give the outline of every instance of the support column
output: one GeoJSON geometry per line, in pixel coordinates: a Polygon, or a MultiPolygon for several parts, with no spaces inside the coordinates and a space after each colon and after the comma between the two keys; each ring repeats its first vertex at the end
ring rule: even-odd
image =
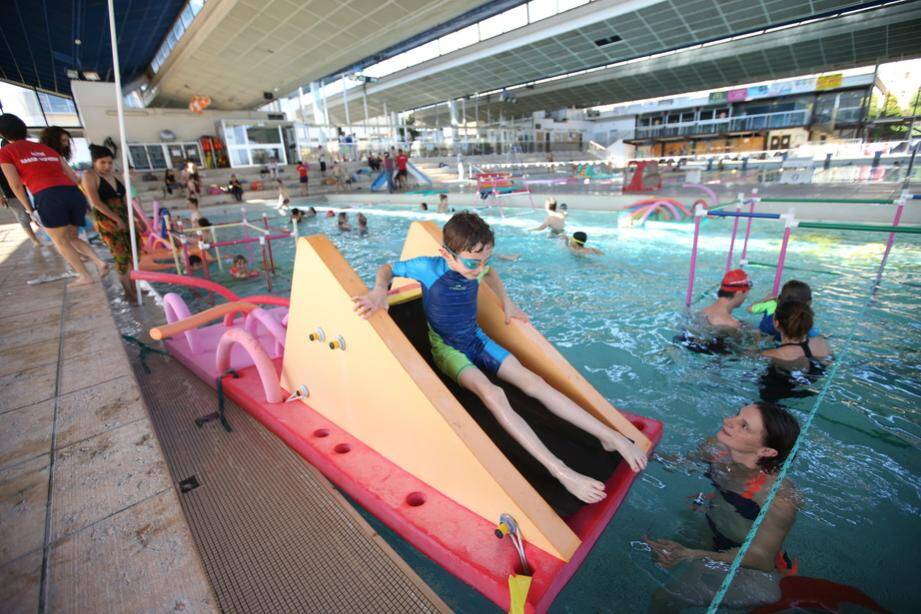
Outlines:
{"type": "Polygon", "coordinates": [[[348,99],[346,79],[345,77],[341,78],[342,88],[342,93],[344,109],[345,119],[345,123],[347,130],[348,135],[348,129],[351,125],[350,118],[348,103],[348,99]]]}

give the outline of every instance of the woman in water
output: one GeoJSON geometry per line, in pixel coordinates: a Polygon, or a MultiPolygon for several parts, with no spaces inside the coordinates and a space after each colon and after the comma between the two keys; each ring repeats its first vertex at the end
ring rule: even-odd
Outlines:
{"type": "Polygon", "coordinates": [[[133,303],[137,299],[134,285],[129,278],[132,262],[132,258],[126,195],[125,187],[113,171],[113,153],[106,147],[91,145],[90,152],[93,165],[92,169],[85,171],[82,180],[82,187],[90,202],[97,232],[113,256],[117,273],[127,299],[133,303]]]}
{"type": "Polygon", "coordinates": [[[772,359],[774,364],[791,372],[799,372],[807,375],[820,373],[823,367],[828,361],[831,355],[831,349],[823,336],[808,336],[814,324],[814,315],[808,303],[799,301],[789,300],[779,303],[774,313],[774,327],[780,334],[780,344],[775,348],[764,351],[762,355],[772,359]]]}
{"type": "MultiPolygon", "coordinates": [[[[700,548],[690,547],[669,539],[647,539],[655,561],[666,569],[675,568],[671,579],[653,595],[652,611],[675,611],[687,607],[707,605],[715,595],[774,483],[777,473],[789,454],[799,435],[799,424],[789,412],[777,405],[762,402],[745,406],[736,415],[724,419],[722,428],[702,445],[702,460],[708,464],[707,476],[716,490],[708,499],[701,493],[694,502],[699,506],[706,506],[706,520],[711,532],[709,543],[700,548]]],[[[726,606],[749,608],[756,605],[776,602],[781,596],[779,580],[795,566],[783,550],[783,542],[794,522],[796,514],[796,497],[792,484],[785,480],[770,507],[724,600],[726,606]]]]}

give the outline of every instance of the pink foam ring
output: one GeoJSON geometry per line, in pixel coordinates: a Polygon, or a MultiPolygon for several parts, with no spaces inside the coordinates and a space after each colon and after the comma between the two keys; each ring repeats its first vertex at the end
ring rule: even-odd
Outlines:
{"type": "Polygon", "coordinates": [[[284,347],[286,331],[269,312],[261,308],[257,308],[248,314],[244,322],[244,330],[256,336],[258,326],[260,323],[273,338],[275,342],[275,348],[278,354],[281,354],[284,347]]]}
{"type": "Polygon", "coordinates": [[[647,219],[652,213],[658,209],[658,204],[652,204],[647,206],[643,214],[639,219],[637,223],[640,225],[643,225],[647,219]]]}
{"type": "Polygon", "coordinates": [[[151,232],[152,226],[141,206],[139,197],[132,198],[132,206],[135,212],[135,219],[139,221],[143,227],[143,232],[151,232]]]}
{"type": "Polygon", "coordinates": [[[718,200],[715,192],[711,189],[703,185],[699,184],[694,184],[688,183],[681,186],[684,188],[693,189],[697,189],[703,191],[711,199],[712,203],[711,207],[718,205],[718,200]]]}
{"type": "Polygon", "coordinates": [[[270,403],[280,403],[285,399],[285,395],[279,384],[279,378],[273,363],[255,337],[250,333],[240,328],[230,328],[220,337],[215,356],[217,373],[223,373],[230,368],[231,351],[234,345],[241,345],[251,357],[259,375],[266,401],[270,403]]]}
{"type": "Polygon", "coordinates": [[[230,301],[239,301],[240,297],[227,288],[214,282],[200,278],[161,272],[132,270],[129,277],[133,280],[141,280],[153,282],[179,285],[207,290],[215,293],[230,301]]]}
{"type": "MultiPolygon", "coordinates": [[[[286,307],[290,307],[290,300],[286,298],[267,294],[265,295],[256,295],[242,299],[233,299],[253,304],[272,305],[286,307]]],[[[246,318],[245,312],[239,310],[227,313],[223,322],[226,327],[232,326],[234,320],[239,313],[243,313],[246,318]]]]}
{"type": "MultiPolygon", "coordinates": [[[[180,295],[173,293],[166,293],[163,298],[163,305],[167,323],[170,324],[184,319],[190,317],[191,313],[187,305],[180,295]]],[[[184,332],[185,337],[189,345],[190,350],[194,353],[199,353],[201,349],[199,332],[196,328],[184,332]]]]}
{"type": "Polygon", "coordinates": [[[289,316],[289,313],[286,313],[283,318],[280,324],[286,328],[287,328],[289,316]]]}
{"type": "Polygon", "coordinates": [[[669,211],[674,219],[679,219],[678,211],[676,206],[681,204],[671,199],[664,199],[657,202],[655,206],[663,207],[669,211]]]}

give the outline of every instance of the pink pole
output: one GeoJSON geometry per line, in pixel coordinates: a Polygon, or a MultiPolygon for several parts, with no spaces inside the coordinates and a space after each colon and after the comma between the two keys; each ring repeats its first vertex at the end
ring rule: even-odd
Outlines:
{"type": "Polygon", "coordinates": [[[696,266],[698,247],[699,232],[701,220],[701,216],[697,215],[697,211],[695,208],[695,225],[690,264],[690,268],[689,279],[686,297],[686,306],[690,307],[692,300],[693,289],[695,278],[696,266]]]}
{"type": "MultiPolygon", "coordinates": [[[[727,260],[725,269],[727,273],[732,267],[732,262],[739,222],[739,217],[735,216],[733,223],[733,228],[729,250],[727,256],[727,260]]],[[[743,195],[739,193],[736,208],[737,213],[741,212],[741,210],[743,199],[743,195]]]]}
{"type": "MultiPolygon", "coordinates": [[[[747,246],[748,246],[752,222],[753,218],[749,217],[747,220],[746,230],[741,257],[741,265],[744,266],[747,262],[747,246]]],[[[752,195],[750,203],[749,213],[754,213],[757,201],[759,200],[757,196],[757,188],[752,190],[752,195]]]]}
{"type": "Polygon", "coordinates": [[[267,286],[268,291],[271,292],[272,290],[272,286],[267,259],[267,255],[266,242],[264,239],[260,239],[260,240],[263,268],[267,286]]]}
{"type": "Polygon", "coordinates": [[[780,284],[782,277],[783,269],[785,261],[789,238],[791,234],[791,229],[789,225],[786,225],[783,238],[774,280],[773,284],[772,295],[777,296],[780,288],[780,284]]]}
{"type": "MultiPolygon", "coordinates": [[[[268,241],[267,244],[268,256],[269,264],[271,268],[271,271],[274,275],[275,271],[274,259],[272,251],[271,241],[268,241]]],[[[264,227],[268,230],[270,229],[267,214],[263,213],[263,219],[264,227]]]]}
{"type": "MultiPolygon", "coordinates": [[[[886,247],[880,265],[877,276],[877,282],[881,277],[889,255],[894,243],[895,233],[891,232],[889,235],[886,247]]],[[[899,200],[899,202],[893,219],[892,226],[894,227],[898,227],[904,208],[904,197],[899,200]]]]}

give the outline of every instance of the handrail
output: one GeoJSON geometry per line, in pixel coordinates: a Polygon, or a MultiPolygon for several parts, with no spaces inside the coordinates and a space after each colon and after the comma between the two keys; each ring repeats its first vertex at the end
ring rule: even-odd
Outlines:
{"type": "Polygon", "coordinates": [[[270,403],[280,403],[284,401],[285,395],[278,382],[279,378],[273,363],[255,337],[243,329],[233,328],[226,331],[219,341],[215,356],[217,373],[225,373],[230,366],[231,352],[233,345],[241,345],[248,352],[259,375],[263,388],[266,401],[270,403]]]}
{"type": "Polygon", "coordinates": [[[241,311],[249,313],[258,308],[255,304],[235,301],[215,306],[173,323],[151,328],[150,335],[154,340],[162,340],[199,327],[222,317],[228,313],[236,313],[241,311]]]}

